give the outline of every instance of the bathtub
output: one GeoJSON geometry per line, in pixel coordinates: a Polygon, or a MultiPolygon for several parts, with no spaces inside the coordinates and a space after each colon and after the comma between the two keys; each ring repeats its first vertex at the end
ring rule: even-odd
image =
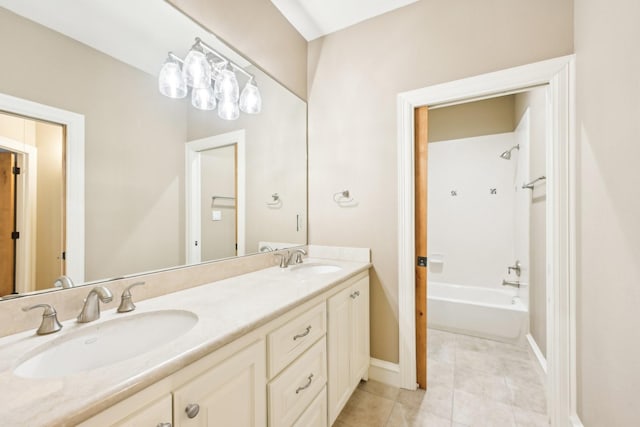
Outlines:
{"type": "Polygon", "coordinates": [[[524,344],[528,326],[528,313],[526,307],[517,295],[517,290],[507,289],[495,289],[472,286],[468,286],[429,281],[427,288],[427,322],[429,328],[438,329],[512,343],[524,344]]]}

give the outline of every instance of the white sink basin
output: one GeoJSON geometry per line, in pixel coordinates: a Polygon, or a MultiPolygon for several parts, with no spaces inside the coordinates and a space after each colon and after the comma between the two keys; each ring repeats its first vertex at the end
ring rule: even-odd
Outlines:
{"type": "Polygon", "coordinates": [[[336,272],[342,270],[342,267],[336,265],[320,263],[309,263],[305,264],[301,264],[291,267],[291,271],[296,272],[312,274],[324,274],[336,272]]]}
{"type": "Polygon", "coordinates": [[[90,326],[69,333],[45,345],[17,366],[14,371],[15,375],[28,378],[51,378],[64,376],[101,367],[128,359],[152,350],[186,333],[197,323],[198,317],[189,311],[175,310],[165,310],[131,315],[90,326]]]}

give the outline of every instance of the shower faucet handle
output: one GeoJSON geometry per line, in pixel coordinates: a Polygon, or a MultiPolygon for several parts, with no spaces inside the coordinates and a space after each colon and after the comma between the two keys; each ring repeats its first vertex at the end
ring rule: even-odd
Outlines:
{"type": "Polygon", "coordinates": [[[519,260],[516,260],[514,266],[509,266],[508,269],[508,274],[510,274],[512,270],[515,271],[516,275],[516,276],[520,277],[521,273],[521,264],[519,260]]]}

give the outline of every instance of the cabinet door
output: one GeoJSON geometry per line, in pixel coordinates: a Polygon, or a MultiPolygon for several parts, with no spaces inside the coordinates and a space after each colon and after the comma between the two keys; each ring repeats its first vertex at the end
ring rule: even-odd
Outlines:
{"type": "Polygon", "coordinates": [[[333,423],[348,400],[352,390],[351,384],[350,363],[351,341],[351,312],[352,300],[350,296],[352,291],[350,287],[331,297],[328,301],[328,358],[329,376],[328,380],[329,386],[328,392],[329,402],[329,422],[333,423]]]}
{"type": "Polygon", "coordinates": [[[185,426],[200,426],[253,427],[266,426],[266,361],[265,342],[261,340],[227,359],[180,388],[174,392],[174,419],[176,427],[185,426]]]}
{"type": "Polygon", "coordinates": [[[157,426],[172,422],[172,395],[168,393],[159,398],[154,398],[150,400],[145,390],[120,402],[89,419],[79,424],[78,427],[101,427],[106,425],[118,427],[157,426]]]}
{"type": "Polygon", "coordinates": [[[149,426],[156,426],[171,422],[172,418],[172,402],[171,395],[168,395],[163,398],[131,415],[124,420],[115,424],[115,426],[122,427],[149,426]]]}
{"type": "Polygon", "coordinates": [[[367,277],[358,281],[351,287],[352,311],[351,318],[352,322],[351,356],[350,373],[352,386],[357,385],[360,380],[368,377],[368,369],[370,361],[369,335],[369,279],[367,277]]]}
{"type": "Polygon", "coordinates": [[[326,388],[323,388],[319,394],[300,417],[294,424],[293,427],[327,427],[327,405],[326,388]]]}

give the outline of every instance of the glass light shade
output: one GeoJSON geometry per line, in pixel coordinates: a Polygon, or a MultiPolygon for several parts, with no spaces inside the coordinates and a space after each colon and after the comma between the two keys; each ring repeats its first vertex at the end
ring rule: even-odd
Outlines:
{"type": "Polygon", "coordinates": [[[159,85],[159,91],[164,95],[171,98],[177,99],[186,97],[187,93],[187,87],[184,79],[182,75],[180,64],[176,61],[170,58],[164,63],[164,64],[160,71],[158,83],[159,85]]]}
{"type": "Polygon", "coordinates": [[[184,62],[182,71],[186,84],[194,88],[205,88],[210,85],[211,77],[211,67],[204,53],[199,50],[196,44],[189,52],[184,62]]]}
{"type": "Polygon", "coordinates": [[[210,85],[205,88],[193,88],[192,91],[191,101],[193,106],[201,110],[212,110],[216,108],[216,100],[214,95],[212,86],[210,85]]]}
{"type": "Polygon", "coordinates": [[[220,72],[224,69],[226,65],[226,61],[222,61],[216,62],[214,61],[212,64],[212,79],[217,81],[220,76],[220,72]]]}
{"type": "Polygon", "coordinates": [[[239,98],[239,85],[235,74],[232,70],[224,69],[220,71],[219,78],[215,80],[214,92],[216,97],[221,100],[224,99],[230,100],[237,102],[239,98]]]}
{"type": "Polygon", "coordinates": [[[218,105],[218,115],[221,119],[228,120],[235,120],[239,118],[240,112],[239,107],[237,102],[229,99],[223,98],[218,105]]]}
{"type": "Polygon", "coordinates": [[[245,86],[240,96],[239,105],[240,110],[246,113],[251,114],[255,114],[260,113],[261,109],[261,96],[258,88],[253,79],[250,79],[245,86]]]}

